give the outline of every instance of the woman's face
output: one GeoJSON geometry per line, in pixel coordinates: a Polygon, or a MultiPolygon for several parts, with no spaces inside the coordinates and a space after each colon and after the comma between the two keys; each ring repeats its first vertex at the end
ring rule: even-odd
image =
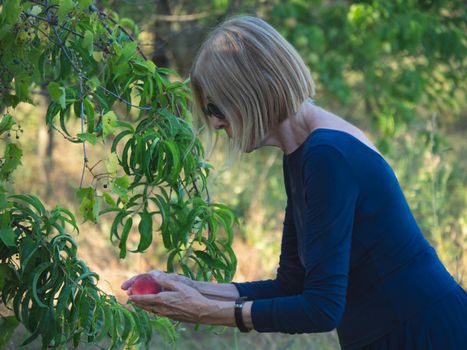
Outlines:
{"type": "Polygon", "coordinates": [[[207,99],[205,107],[202,108],[203,111],[208,118],[211,127],[216,130],[224,129],[226,132],[229,138],[232,138],[232,129],[230,124],[225,116],[221,111],[215,104],[211,102],[209,98],[207,99]]]}

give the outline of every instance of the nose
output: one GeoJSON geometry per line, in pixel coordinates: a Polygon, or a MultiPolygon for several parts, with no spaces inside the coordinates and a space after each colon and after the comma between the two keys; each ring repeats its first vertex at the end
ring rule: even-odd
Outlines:
{"type": "Polygon", "coordinates": [[[225,120],[212,116],[210,119],[211,126],[216,130],[217,130],[229,127],[229,123],[225,120]]]}
{"type": "Polygon", "coordinates": [[[224,129],[230,139],[232,136],[232,131],[229,123],[227,120],[218,118],[214,116],[213,115],[210,119],[210,123],[213,129],[217,130],[224,129]]]}

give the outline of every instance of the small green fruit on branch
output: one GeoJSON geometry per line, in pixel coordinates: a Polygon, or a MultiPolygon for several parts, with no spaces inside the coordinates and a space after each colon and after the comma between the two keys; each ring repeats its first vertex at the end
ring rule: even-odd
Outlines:
{"type": "Polygon", "coordinates": [[[135,278],[135,280],[131,286],[128,291],[128,295],[134,295],[153,294],[157,294],[164,290],[162,286],[158,284],[150,274],[143,274],[135,278]]]}

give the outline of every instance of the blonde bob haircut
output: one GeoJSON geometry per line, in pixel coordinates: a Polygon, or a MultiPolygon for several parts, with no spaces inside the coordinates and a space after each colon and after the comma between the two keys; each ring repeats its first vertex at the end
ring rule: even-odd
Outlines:
{"type": "Polygon", "coordinates": [[[215,104],[226,118],[232,128],[231,151],[237,155],[241,152],[248,152],[259,146],[268,133],[289,117],[294,116],[303,102],[313,97],[315,88],[310,72],[300,56],[293,46],[270,25],[262,19],[251,16],[234,16],[222,23],[212,31],[200,48],[195,58],[190,74],[193,97],[192,112],[196,121],[208,126],[210,136],[212,129],[207,116],[203,113],[202,108],[210,102],[215,104]]]}

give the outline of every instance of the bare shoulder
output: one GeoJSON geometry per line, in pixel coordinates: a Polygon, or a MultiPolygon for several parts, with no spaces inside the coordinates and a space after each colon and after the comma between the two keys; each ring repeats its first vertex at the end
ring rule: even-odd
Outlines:
{"type": "Polygon", "coordinates": [[[335,116],[335,118],[330,119],[325,123],[319,126],[315,127],[315,129],[324,128],[328,129],[332,129],[344,132],[351,135],[357,139],[362,143],[382,156],[381,152],[377,148],[365,134],[361,129],[339,117],[335,116]]]}
{"type": "Polygon", "coordinates": [[[308,118],[308,127],[311,132],[316,129],[331,129],[343,132],[351,135],[369,148],[377,153],[382,156],[381,152],[377,148],[361,129],[349,122],[343,118],[320,107],[315,105],[311,105],[309,110],[312,117],[308,118]]]}

